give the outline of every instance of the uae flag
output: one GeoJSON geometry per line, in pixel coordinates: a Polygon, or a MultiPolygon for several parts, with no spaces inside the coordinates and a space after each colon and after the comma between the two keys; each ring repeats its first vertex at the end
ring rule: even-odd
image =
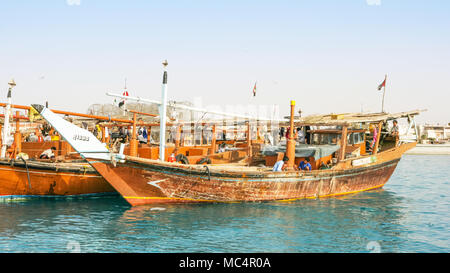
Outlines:
{"type": "Polygon", "coordinates": [[[378,86],[378,90],[381,90],[384,86],[385,88],[386,81],[386,77],[383,82],[378,86]]]}
{"type": "Polygon", "coordinates": [[[253,96],[256,96],[256,81],[253,89],[253,96]]]}
{"type": "MultiPolygon", "coordinates": [[[[121,101],[118,106],[121,107],[124,105],[126,100],[125,99],[121,101]]],[[[127,90],[125,88],[125,90],[122,95],[123,96],[129,96],[129,94],[127,90]]]]}

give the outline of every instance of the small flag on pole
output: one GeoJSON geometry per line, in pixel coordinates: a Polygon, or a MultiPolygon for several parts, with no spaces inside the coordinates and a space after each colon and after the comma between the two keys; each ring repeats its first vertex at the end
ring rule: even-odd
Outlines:
{"type": "MultiPolygon", "coordinates": [[[[125,78],[124,92],[123,92],[122,96],[129,96],[129,94],[127,90],[127,78],[125,78]]],[[[126,99],[124,99],[120,101],[118,105],[121,108],[125,105],[126,101],[126,99]]]]}
{"type": "MultiPolygon", "coordinates": [[[[121,107],[125,104],[126,100],[127,99],[123,99],[119,104],[118,106],[121,107]]],[[[125,90],[122,95],[123,96],[129,96],[129,94],[127,90],[125,88],[125,90]]]]}
{"type": "Polygon", "coordinates": [[[256,81],[253,89],[253,94],[254,98],[256,95],[256,91],[257,87],[256,86],[256,81]]]}
{"type": "Polygon", "coordinates": [[[378,90],[380,90],[384,88],[383,93],[382,104],[382,108],[381,112],[384,113],[384,99],[385,95],[386,87],[387,74],[386,73],[384,81],[378,86],[378,90]]]}
{"type": "Polygon", "coordinates": [[[384,86],[385,88],[386,82],[386,77],[383,82],[378,86],[378,90],[381,90],[384,86]]]}

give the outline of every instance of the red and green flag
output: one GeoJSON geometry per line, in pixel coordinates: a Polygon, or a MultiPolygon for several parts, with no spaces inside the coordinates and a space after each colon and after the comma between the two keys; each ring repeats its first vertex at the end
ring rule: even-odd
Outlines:
{"type": "Polygon", "coordinates": [[[384,86],[385,88],[386,82],[386,76],[384,80],[378,87],[378,90],[381,90],[384,86]]]}

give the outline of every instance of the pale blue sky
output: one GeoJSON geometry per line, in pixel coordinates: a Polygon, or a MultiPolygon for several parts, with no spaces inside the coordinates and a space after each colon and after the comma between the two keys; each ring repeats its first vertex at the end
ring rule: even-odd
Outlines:
{"type": "Polygon", "coordinates": [[[80,5],[69,5],[67,0],[2,0],[0,6],[0,101],[6,100],[7,82],[13,77],[17,83],[13,96],[13,103],[25,104],[49,102],[53,108],[85,112],[91,103],[109,103],[113,100],[104,92],[120,92],[126,76],[130,95],[156,99],[160,98],[163,59],[169,60],[169,99],[190,100],[201,97],[203,105],[260,104],[265,105],[278,104],[283,115],[289,113],[289,100],[295,100],[305,114],[343,112],[371,111],[381,110],[381,92],[376,89],[388,73],[385,109],[390,112],[429,109],[418,121],[450,122],[450,1],[379,0],[380,5],[370,5],[378,0],[253,1],[215,0],[142,1],[80,0],[80,5]],[[256,98],[251,98],[254,82],[258,81],[258,92],[256,98]]]}

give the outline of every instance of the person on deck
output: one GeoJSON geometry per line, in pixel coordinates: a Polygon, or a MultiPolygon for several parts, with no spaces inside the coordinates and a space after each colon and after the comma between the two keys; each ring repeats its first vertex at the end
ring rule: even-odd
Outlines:
{"type": "Polygon", "coordinates": [[[305,131],[305,143],[307,144],[311,144],[311,134],[310,132],[311,128],[310,126],[306,126],[304,127],[305,131]]]}
{"type": "Polygon", "coordinates": [[[284,156],[283,159],[275,163],[274,168],[273,166],[273,171],[275,172],[280,171],[284,171],[286,169],[287,165],[286,163],[290,160],[289,159],[287,156],[284,156]]]}
{"type": "Polygon", "coordinates": [[[38,142],[38,136],[34,135],[36,134],[32,132],[29,136],[28,139],[29,142],[38,142]]]}
{"type": "Polygon", "coordinates": [[[374,152],[373,150],[377,141],[378,135],[378,131],[377,126],[373,126],[372,129],[373,127],[373,137],[371,145],[370,143],[369,151],[374,152]]]}
{"type": "Polygon", "coordinates": [[[43,141],[46,142],[52,141],[51,138],[51,136],[50,135],[46,133],[44,136],[43,141]]]}
{"type": "Polygon", "coordinates": [[[148,133],[146,128],[144,127],[143,126],[142,135],[143,137],[146,141],[147,143],[148,139],[148,133]]]}
{"type": "Polygon", "coordinates": [[[148,138],[144,137],[144,129],[141,127],[138,132],[137,140],[138,140],[140,144],[145,144],[147,143],[147,139],[148,138]]]}
{"type": "Polygon", "coordinates": [[[309,158],[306,158],[300,162],[299,167],[300,170],[307,170],[311,171],[312,169],[312,167],[309,161],[310,161],[309,158]]]}
{"type": "Polygon", "coordinates": [[[51,147],[51,148],[44,151],[43,151],[39,157],[41,159],[51,159],[55,157],[54,152],[55,150],[56,152],[56,147],[52,146],[54,147],[51,147]]]}
{"type": "Polygon", "coordinates": [[[399,129],[397,120],[394,120],[393,122],[393,126],[390,133],[392,136],[397,137],[399,136],[399,129]]]}
{"type": "Polygon", "coordinates": [[[395,141],[395,145],[397,146],[399,141],[399,129],[397,120],[394,120],[393,122],[393,126],[390,132],[391,136],[394,137],[395,141]]]}
{"type": "Polygon", "coordinates": [[[299,143],[300,143],[304,144],[305,142],[305,134],[302,127],[298,127],[297,130],[298,139],[299,143]]]}
{"type": "Polygon", "coordinates": [[[285,128],[283,127],[281,127],[279,133],[279,140],[281,141],[285,133],[285,128]]]}

